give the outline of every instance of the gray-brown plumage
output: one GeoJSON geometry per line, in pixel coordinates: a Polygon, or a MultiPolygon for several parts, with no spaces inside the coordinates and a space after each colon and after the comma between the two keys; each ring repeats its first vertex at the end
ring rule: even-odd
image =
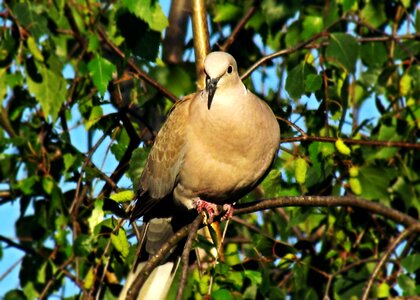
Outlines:
{"type": "Polygon", "coordinates": [[[185,97],[175,105],[157,136],[141,177],[136,205],[132,215],[133,219],[144,215],[146,221],[155,218],[166,218],[171,223],[176,217],[185,223],[187,211],[193,212],[198,199],[217,204],[233,203],[250,191],[260,182],[268,171],[277,153],[280,136],[278,122],[268,105],[245,88],[238,74],[236,61],[230,54],[223,52],[212,52],[205,58],[206,89],[185,97]]]}

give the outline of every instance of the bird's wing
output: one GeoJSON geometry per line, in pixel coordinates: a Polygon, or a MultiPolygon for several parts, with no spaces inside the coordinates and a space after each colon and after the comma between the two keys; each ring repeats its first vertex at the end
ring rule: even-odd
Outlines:
{"type": "Polygon", "coordinates": [[[191,94],[186,96],[174,105],[161,129],[157,135],[140,179],[138,198],[132,215],[132,219],[141,217],[157,204],[161,200],[171,193],[175,187],[177,178],[185,155],[185,132],[189,114],[189,106],[195,94],[191,94]]]}

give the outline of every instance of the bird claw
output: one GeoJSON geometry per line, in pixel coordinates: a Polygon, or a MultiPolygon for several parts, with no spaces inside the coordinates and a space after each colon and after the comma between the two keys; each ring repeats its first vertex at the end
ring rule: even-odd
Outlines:
{"type": "MultiPolygon", "coordinates": [[[[205,216],[208,216],[208,219],[204,222],[208,224],[209,224],[213,223],[214,217],[214,216],[218,216],[218,215],[223,212],[220,212],[217,204],[212,203],[202,200],[198,198],[194,200],[194,203],[198,212],[199,213],[206,212],[205,216]]],[[[229,204],[224,204],[223,206],[223,210],[224,214],[221,219],[221,221],[226,220],[228,220],[233,214],[233,206],[229,204]]]]}
{"type": "Polygon", "coordinates": [[[225,212],[221,219],[221,221],[228,220],[232,217],[234,210],[233,205],[229,204],[224,204],[223,207],[223,211],[225,212]]]}

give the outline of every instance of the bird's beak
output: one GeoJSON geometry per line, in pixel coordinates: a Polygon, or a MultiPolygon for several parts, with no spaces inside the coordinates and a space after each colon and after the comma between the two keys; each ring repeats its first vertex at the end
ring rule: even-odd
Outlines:
{"type": "Polygon", "coordinates": [[[206,90],[208,93],[208,101],[207,106],[208,104],[208,108],[210,111],[211,104],[216,90],[218,81],[219,81],[220,77],[214,79],[210,79],[208,76],[206,79],[206,90]]]}

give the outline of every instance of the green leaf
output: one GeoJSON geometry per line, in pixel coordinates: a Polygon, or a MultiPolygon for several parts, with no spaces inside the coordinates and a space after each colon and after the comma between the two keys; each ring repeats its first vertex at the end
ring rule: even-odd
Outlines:
{"type": "Polygon", "coordinates": [[[385,12],[385,7],[384,3],[380,2],[375,2],[371,1],[370,3],[369,1],[361,11],[361,16],[364,22],[365,22],[376,28],[386,22],[387,18],[385,12]]]}
{"type": "Polygon", "coordinates": [[[314,74],[309,74],[305,79],[305,92],[315,92],[319,90],[321,88],[322,84],[322,77],[318,75],[314,74]]]}
{"type": "Polygon", "coordinates": [[[122,2],[125,7],[132,13],[138,17],[146,22],[150,27],[153,30],[160,32],[167,27],[169,23],[161,8],[160,4],[156,1],[150,0],[123,0],[122,2]]]}
{"type": "Polygon", "coordinates": [[[46,283],[46,271],[48,262],[43,262],[41,266],[37,271],[37,282],[44,284],[46,283]]]}
{"type": "Polygon", "coordinates": [[[89,229],[90,227],[90,232],[93,233],[94,231],[95,226],[99,224],[104,218],[103,204],[103,200],[96,200],[94,203],[94,208],[91,215],[88,219],[89,229]]]}
{"type": "Polygon", "coordinates": [[[45,61],[44,60],[44,58],[41,52],[38,48],[34,39],[32,36],[29,36],[27,40],[27,44],[28,48],[34,57],[36,59],[41,62],[45,61]]]}
{"type": "Polygon", "coordinates": [[[285,86],[287,91],[292,98],[297,99],[301,97],[306,92],[305,87],[305,83],[307,79],[307,76],[312,75],[316,73],[313,67],[309,65],[302,62],[291,70],[288,75],[285,86]]]}
{"type": "Polygon", "coordinates": [[[92,266],[88,271],[83,281],[83,286],[86,290],[90,290],[93,286],[95,279],[94,269],[92,266]]]}
{"type": "Polygon", "coordinates": [[[38,176],[32,176],[19,181],[15,188],[19,189],[26,195],[31,195],[33,192],[33,186],[40,181],[38,176]]]}
{"type": "Polygon", "coordinates": [[[227,277],[226,278],[229,283],[234,286],[235,289],[238,290],[243,286],[243,282],[244,278],[243,277],[243,273],[238,271],[231,271],[227,273],[227,277]]]}
{"type": "Polygon", "coordinates": [[[23,291],[26,297],[26,299],[38,299],[39,295],[39,294],[34,285],[34,282],[27,282],[23,287],[23,291]]]}
{"type": "Polygon", "coordinates": [[[111,241],[116,250],[120,253],[123,258],[127,257],[129,253],[129,249],[130,245],[129,245],[125,231],[121,228],[120,227],[117,234],[113,233],[111,235],[111,241]]]}
{"type": "Polygon", "coordinates": [[[371,67],[381,67],[388,59],[388,52],[384,44],[383,43],[373,42],[366,42],[368,43],[363,43],[361,47],[361,56],[363,63],[371,67]]]}
{"type": "Polygon", "coordinates": [[[362,197],[369,200],[374,199],[379,199],[382,201],[387,201],[389,198],[388,189],[390,185],[390,181],[397,175],[393,171],[382,168],[378,168],[374,166],[361,166],[359,173],[359,178],[362,188],[362,197]]]}
{"type": "Polygon", "coordinates": [[[94,240],[91,236],[84,234],[80,234],[76,239],[74,242],[73,246],[73,250],[75,255],[81,257],[86,257],[90,254],[91,254],[94,248],[94,240]]]}
{"type": "Polygon", "coordinates": [[[69,169],[73,167],[75,162],[76,162],[77,157],[76,156],[69,153],[67,153],[63,155],[63,158],[65,170],[63,171],[68,172],[69,170],[69,169]]]}
{"type": "Polygon", "coordinates": [[[350,11],[348,10],[356,11],[358,7],[358,5],[357,0],[343,0],[342,3],[344,11],[350,11]]]}
{"type": "Polygon", "coordinates": [[[85,122],[86,130],[88,130],[97,123],[101,119],[103,115],[103,111],[101,106],[94,106],[91,111],[88,120],[85,122]]]}
{"type": "Polygon", "coordinates": [[[245,270],[244,273],[245,277],[249,279],[250,279],[251,282],[256,285],[260,285],[262,282],[262,276],[261,272],[250,270],[245,270]]]}
{"type": "Polygon", "coordinates": [[[4,296],[4,300],[27,300],[24,293],[20,290],[15,289],[7,292],[4,296]]]}
{"type": "Polygon", "coordinates": [[[411,76],[407,73],[401,77],[399,84],[399,90],[401,95],[403,96],[407,96],[411,90],[411,84],[412,80],[411,76]]]}
{"type": "Polygon", "coordinates": [[[112,78],[112,73],[116,71],[116,69],[114,65],[106,59],[102,57],[97,54],[93,59],[89,62],[88,67],[89,72],[92,77],[94,83],[98,90],[103,96],[106,91],[109,82],[112,78]]]}
{"type": "Polygon", "coordinates": [[[415,280],[409,276],[405,274],[401,275],[400,275],[397,280],[398,284],[401,288],[403,291],[403,295],[406,296],[417,296],[418,294],[418,290],[420,290],[416,284],[415,280]]]}
{"type": "Polygon", "coordinates": [[[53,123],[57,119],[58,113],[62,105],[66,99],[66,82],[62,76],[62,75],[51,70],[40,64],[37,67],[40,76],[41,81],[33,80],[29,75],[27,78],[28,88],[31,93],[35,95],[36,100],[40,103],[43,110],[45,114],[52,117],[53,123]]]}
{"type": "Polygon", "coordinates": [[[90,35],[89,37],[88,46],[87,50],[90,52],[95,52],[100,46],[100,42],[98,36],[94,35],[90,35]]]}
{"type": "Polygon", "coordinates": [[[216,5],[215,10],[215,15],[213,19],[214,22],[223,22],[230,21],[234,19],[241,14],[242,10],[242,8],[236,5],[229,3],[222,3],[224,4],[220,4],[216,5]]]}
{"type": "MultiPolygon", "coordinates": [[[[385,124],[381,126],[379,131],[378,140],[383,141],[401,141],[401,137],[398,133],[397,135],[396,127],[392,126],[386,126],[385,124]]],[[[398,152],[399,148],[395,147],[384,147],[377,150],[372,151],[371,154],[370,154],[365,157],[369,160],[376,159],[388,159],[395,156],[396,153],[398,152]]]]}
{"type": "Polygon", "coordinates": [[[409,8],[411,3],[411,0],[401,0],[401,2],[405,8],[409,8]]]}
{"type": "Polygon", "coordinates": [[[330,42],[326,49],[326,57],[329,62],[340,67],[344,68],[347,72],[351,73],[355,72],[356,61],[358,57],[359,53],[359,45],[355,38],[350,35],[342,33],[333,33],[330,37],[330,42]]]}
{"type": "Polygon", "coordinates": [[[127,172],[130,178],[134,185],[134,186],[133,190],[137,190],[137,185],[139,181],[140,177],[141,174],[143,170],[149,153],[149,149],[145,148],[139,148],[135,150],[134,149],[130,163],[129,168],[127,172]]]}
{"type": "Polygon", "coordinates": [[[49,175],[42,178],[42,186],[45,192],[49,195],[51,194],[55,184],[54,179],[50,176],[49,175]]]}
{"type": "Polygon", "coordinates": [[[401,264],[408,272],[412,273],[420,269],[420,254],[416,253],[415,253],[406,257],[401,260],[401,264]]]}
{"type": "Polygon", "coordinates": [[[309,15],[311,16],[306,16],[303,21],[303,30],[301,36],[301,38],[305,40],[322,31],[324,26],[323,19],[321,16],[317,16],[309,15]]]}
{"type": "Polygon", "coordinates": [[[19,21],[19,25],[29,31],[34,37],[37,40],[43,36],[50,36],[51,32],[49,31],[47,23],[48,23],[47,19],[41,14],[35,11],[36,5],[30,5],[24,2],[20,3],[15,2],[14,9],[14,13],[19,21]]]}
{"type": "Polygon", "coordinates": [[[230,291],[226,289],[219,289],[211,293],[211,299],[216,300],[234,300],[234,299],[230,291]]]}
{"type": "Polygon", "coordinates": [[[231,266],[239,264],[241,261],[239,255],[238,248],[238,244],[234,243],[229,243],[226,245],[225,256],[225,263],[231,266]]]}
{"type": "Polygon", "coordinates": [[[121,11],[117,16],[117,26],[119,30],[124,38],[124,44],[126,44],[132,55],[138,58],[153,62],[156,60],[161,42],[161,33],[150,29],[147,23],[135,15],[127,11],[121,11]]]}
{"type": "Polygon", "coordinates": [[[125,190],[111,195],[110,198],[111,199],[115,201],[120,203],[121,202],[125,202],[132,201],[135,195],[133,191],[131,190],[125,190]]]}

